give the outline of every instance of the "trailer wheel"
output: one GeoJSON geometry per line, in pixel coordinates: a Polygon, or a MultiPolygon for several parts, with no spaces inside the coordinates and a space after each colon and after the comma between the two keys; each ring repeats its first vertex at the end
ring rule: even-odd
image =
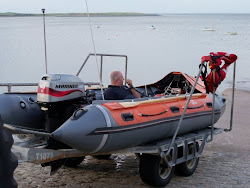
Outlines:
{"type": "Polygon", "coordinates": [[[95,158],[101,160],[108,160],[110,158],[111,154],[106,154],[108,155],[98,155],[92,156],[95,158]]]}
{"type": "MultiPolygon", "coordinates": [[[[158,187],[162,187],[168,184],[170,181],[172,177],[174,170],[175,167],[170,167],[166,165],[163,159],[159,156],[146,154],[142,154],[140,160],[139,168],[140,176],[143,182],[152,186],[158,187]]],[[[170,158],[171,160],[171,156],[169,156],[170,158]]]]}
{"type": "MultiPolygon", "coordinates": [[[[198,165],[199,161],[199,156],[198,158],[194,158],[190,160],[184,162],[177,165],[176,166],[176,174],[182,176],[191,176],[195,171],[198,165]]],[[[188,147],[188,155],[193,154],[194,150],[194,145],[192,144],[191,143],[188,147]]],[[[197,151],[199,147],[198,143],[197,142],[196,145],[197,151]]]]}
{"type": "Polygon", "coordinates": [[[86,156],[82,157],[77,157],[67,158],[64,164],[64,166],[69,167],[76,167],[80,164],[81,164],[85,157],[86,156]]]}

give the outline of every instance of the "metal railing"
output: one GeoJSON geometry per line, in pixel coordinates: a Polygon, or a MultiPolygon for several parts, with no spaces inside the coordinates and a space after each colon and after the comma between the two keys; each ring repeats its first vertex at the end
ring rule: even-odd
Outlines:
{"type": "Polygon", "coordinates": [[[232,89],[232,99],[231,106],[231,110],[230,117],[231,115],[230,122],[230,128],[228,129],[225,128],[224,131],[228,131],[228,132],[232,130],[233,124],[233,116],[234,104],[235,90],[235,83],[236,69],[236,62],[234,62],[233,78],[232,89]]]}
{"type": "Polygon", "coordinates": [[[0,83],[0,87],[7,87],[8,92],[11,92],[12,87],[15,86],[38,86],[38,83],[0,83]]]}
{"type": "MultiPolygon", "coordinates": [[[[0,87],[7,87],[7,91],[10,92],[12,91],[12,87],[15,86],[17,87],[20,86],[18,87],[23,86],[23,87],[30,86],[38,86],[38,83],[0,83],[0,87]]],[[[85,85],[89,87],[93,86],[94,85],[99,85],[99,83],[97,82],[84,82],[85,85]]]]}
{"type": "Polygon", "coordinates": [[[127,69],[128,57],[125,55],[108,54],[96,54],[90,53],[86,58],[79,70],[76,75],[77,76],[78,76],[87,62],[91,55],[92,56],[100,56],[101,59],[100,66],[101,64],[100,69],[100,80],[102,83],[102,78],[103,62],[103,57],[120,57],[125,58],[125,78],[124,80],[128,79],[127,78],[127,69]]]}

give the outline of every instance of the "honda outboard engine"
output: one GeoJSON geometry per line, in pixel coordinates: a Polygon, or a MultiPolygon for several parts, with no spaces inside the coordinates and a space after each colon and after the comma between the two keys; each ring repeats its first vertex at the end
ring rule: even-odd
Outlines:
{"type": "MultiPolygon", "coordinates": [[[[47,74],[42,77],[39,83],[38,87],[37,98],[37,102],[41,108],[44,112],[46,117],[46,121],[45,128],[47,132],[52,132],[62,125],[74,112],[78,107],[79,109],[84,102],[84,97],[86,96],[84,84],[79,77],[73,75],[61,74],[47,74]]],[[[63,144],[57,141],[50,137],[47,141],[47,148],[51,148],[56,149],[68,147],[63,144]]]]}

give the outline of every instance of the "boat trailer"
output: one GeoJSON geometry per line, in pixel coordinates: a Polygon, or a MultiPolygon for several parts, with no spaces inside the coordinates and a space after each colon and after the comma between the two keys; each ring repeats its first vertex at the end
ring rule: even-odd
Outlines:
{"type": "MultiPolygon", "coordinates": [[[[194,91],[203,67],[201,65],[199,71],[183,112],[181,116],[173,137],[163,140],[145,145],[138,146],[118,151],[115,153],[134,153],[140,159],[139,170],[142,181],[150,185],[159,187],[164,186],[170,181],[175,169],[180,175],[187,176],[192,175],[198,166],[199,159],[207,142],[211,142],[213,140],[213,136],[228,131],[232,130],[234,100],[235,84],[235,78],[236,62],[234,63],[233,80],[233,84],[230,124],[230,129],[222,128],[214,128],[214,104],[212,112],[211,126],[202,130],[192,132],[182,135],[177,135],[189,103],[194,91]]],[[[18,158],[19,162],[31,162],[37,164],[42,164],[63,159],[75,159],[83,157],[84,158],[87,154],[74,149],[60,149],[56,150],[44,148],[46,144],[43,138],[51,135],[45,132],[43,136],[40,132],[38,137],[33,138],[25,142],[16,143],[12,146],[12,150],[18,158]]],[[[29,131],[24,132],[24,130],[5,124],[3,126],[10,131],[15,133],[36,134],[36,131],[29,131]]],[[[215,87],[213,90],[213,105],[215,98],[215,87]]],[[[1,86],[7,86],[10,92],[11,85],[0,85],[1,86]]],[[[98,155],[106,155],[111,153],[98,153],[98,155]]],[[[97,54],[101,56],[105,54],[97,54]]],[[[0,123],[3,124],[1,120],[0,118],[0,123]]],[[[204,64],[205,62],[200,63],[204,64]]]]}

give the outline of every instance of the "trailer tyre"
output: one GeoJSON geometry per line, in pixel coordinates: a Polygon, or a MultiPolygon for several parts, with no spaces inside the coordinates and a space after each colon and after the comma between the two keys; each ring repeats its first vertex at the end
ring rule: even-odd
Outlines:
{"type": "Polygon", "coordinates": [[[76,167],[80,164],[81,164],[85,157],[86,156],[82,157],[77,157],[67,158],[65,164],[64,162],[64,166],[69,167],[76,167]]]}
{"type": "Polygon", "coordinates": [[[168,184],[170,181],[172,177],[175,167],[170,167],[166,165],[163,159],[159,156],[152,155],[146,154],[142,154],[140,158],[140,162],[139,167],[140,176],[143,182],[152,186],[157,187],[162,187],[168,184]]]}
{"type": "MultiPolygon", "coordinates": [[[[198,165],[199,161],[199,157],[195,158],[194,158],[188,161],[181,163],[177,165],[176,166],[176,174],[180,176],[191,176],[195,171],[198,165]]],[[[191,143],[188,147],[188,155],[193,154],[194,150],[194,145],[192,144],[191,143]]],[[[198,150],[199,146],[197,142],[196,147],[197,151],[198,150]]]]}
{"type": "Polygon", "coordinates": [[[11,133],[10,133],[3,128],[3,123],[1,120],[1,116],[0,119],[0,187],[16,188],[17,187],[17,183],[13,177],[14,170],[15,170],[18,165],[18,161],[16,156],[11,152],[11,148],[13,143],[13,139],[11,133]]]}

